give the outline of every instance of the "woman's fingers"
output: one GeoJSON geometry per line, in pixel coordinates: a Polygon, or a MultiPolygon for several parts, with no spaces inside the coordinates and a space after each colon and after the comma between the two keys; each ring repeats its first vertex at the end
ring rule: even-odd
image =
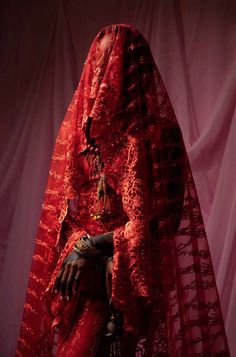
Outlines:
{"type": "Polygon", "coordinates": [[[77,290],[79,286],[80,280],[80,275],[82,271],[84,275],[85,274],[88,274],[88,269],[89,265],[87,259],[83,258],[78,258],[80,259],[67,260],[62,266],[59,272],[55,281],[54,288],[54,292],[56,293],[60,291],[62,300],[65,296],[66,297],[68,301],[72,296],[73,291],[73,287],[77,290]]]}
{"type": "Polygon", "coordinates": [[[63,274],[64,270],[64,265],[60,270],[55,281],[54,288],[55,295],[60,289],[61,279],[61,278],[63,274]]]}
{"type": "Polygon", "coordinates": [[[75,275],[74,282],[74,286],[76,290],[78,290],[80,277],[80,269],[78,269],[75,275]]]}
{"type": "Polygon", "coordinates": [[[65,267],[64,271],[62,275],[60,286],[61,297],[64,298],[66,290],[68,275],[69,277],[70,268],[70,264],[66,264],[65,267]]]}
{"type": "Polygon", "coordinates": [[[66,297],[68,301],[71,298],[72,294],[73,285],[75,280],[75,276],[78,268],[76,263],[72,263],[70,267],[69,276],[68,274],[66,289],[66,297]]]}

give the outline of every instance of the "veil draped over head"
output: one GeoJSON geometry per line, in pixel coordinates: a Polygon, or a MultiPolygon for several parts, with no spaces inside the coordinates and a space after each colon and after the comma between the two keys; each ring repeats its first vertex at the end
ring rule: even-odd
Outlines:
{"type": "MultiPolygon", "coordinates": [[[[112,25],[101,30],[91,45],[84,67],[81,79],[60,129],[53,154],[32,264],[17,354],[23,356],[53,356],[52,335],[52,318],[49,304],[51,297],[49,287],[53,284],[58,268],[74,242],[61,242],[61,228],[68,211],[68,202],[77,195],[82,177],[77,164],[79,155],[86,147],[86,133],[89,117],[91,120],[90,137],[99,144],[108,183],[122,198],[122,204],[128,218],[126,225],[114,229],[114,256],[112,286],[112,298],[114,306],[123,312],[126,330],[137,335],[137,356],[229,356],[227,342],[209,249],[196,191],[181,132],[161,77],[155,64],[148,44],[138,30],[128,25],[112,25]]],[[[81,227],[81,237],[87,229],[81,227]]]]}

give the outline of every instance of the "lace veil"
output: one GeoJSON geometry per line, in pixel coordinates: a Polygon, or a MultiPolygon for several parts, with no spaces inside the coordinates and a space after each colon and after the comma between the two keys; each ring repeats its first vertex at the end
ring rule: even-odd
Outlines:
{"type": "Polygon", "coordinates": [[[93,118],[90,135],[100,146],[109,185],[121,195],[124,209],[129,219],[126,225],[114,230],[114,259],[112,299],[116,307],[124,313],[126,330],[137,333],[137,356],[229,356],[228,348],[210,254],[198,199],[181,132],[161,77],[155,64],[148,44],[138,30],[128,25],[112,25],[101,30],[91,45],[84,67],[81,79],[60,129],[53,154],[34,254],[17,353],[22,356],[52,356],[51,317],[47,305],[47,289],[55,277],[53,273],[64,248],[60,238],[61,225],[67,214],[68,201],[77,195],[81,174],[77,167],[78,154],[86,148],[85,130],[88,117],[93,118]]]}

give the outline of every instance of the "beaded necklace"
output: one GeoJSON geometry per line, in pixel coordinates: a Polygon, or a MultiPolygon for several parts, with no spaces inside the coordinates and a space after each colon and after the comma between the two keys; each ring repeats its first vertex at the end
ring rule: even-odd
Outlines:
{"type": "Polygon", "coordinates": [[[85,124],[86,147],[82,153],[88,161],[90,168],[90,174],[98,181],[97,186],[97,202],[95,211],[89,215],[95,220],[105,222],[109,220],[111,211],[110,210],[110,204],[111,188],[108,184],[106,176],[104,170],[104,163],[101,156],[101,151],[99,146],[94,139],[90,139],[90,130],[92,122],[92,118],[90,116],[85,124]]]}

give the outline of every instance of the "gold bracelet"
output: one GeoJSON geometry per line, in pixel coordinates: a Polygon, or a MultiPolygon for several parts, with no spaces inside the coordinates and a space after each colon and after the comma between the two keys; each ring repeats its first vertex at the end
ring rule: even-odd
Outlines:
{"type": "Polygon", "coordinates": [[[94,245],[90,239],[88,235],[87,235],[83,237],[74,245],[74,250],[80,255],[84,257],[96,257],[100,255],[101,255],[101,253],[94,245]]]}

